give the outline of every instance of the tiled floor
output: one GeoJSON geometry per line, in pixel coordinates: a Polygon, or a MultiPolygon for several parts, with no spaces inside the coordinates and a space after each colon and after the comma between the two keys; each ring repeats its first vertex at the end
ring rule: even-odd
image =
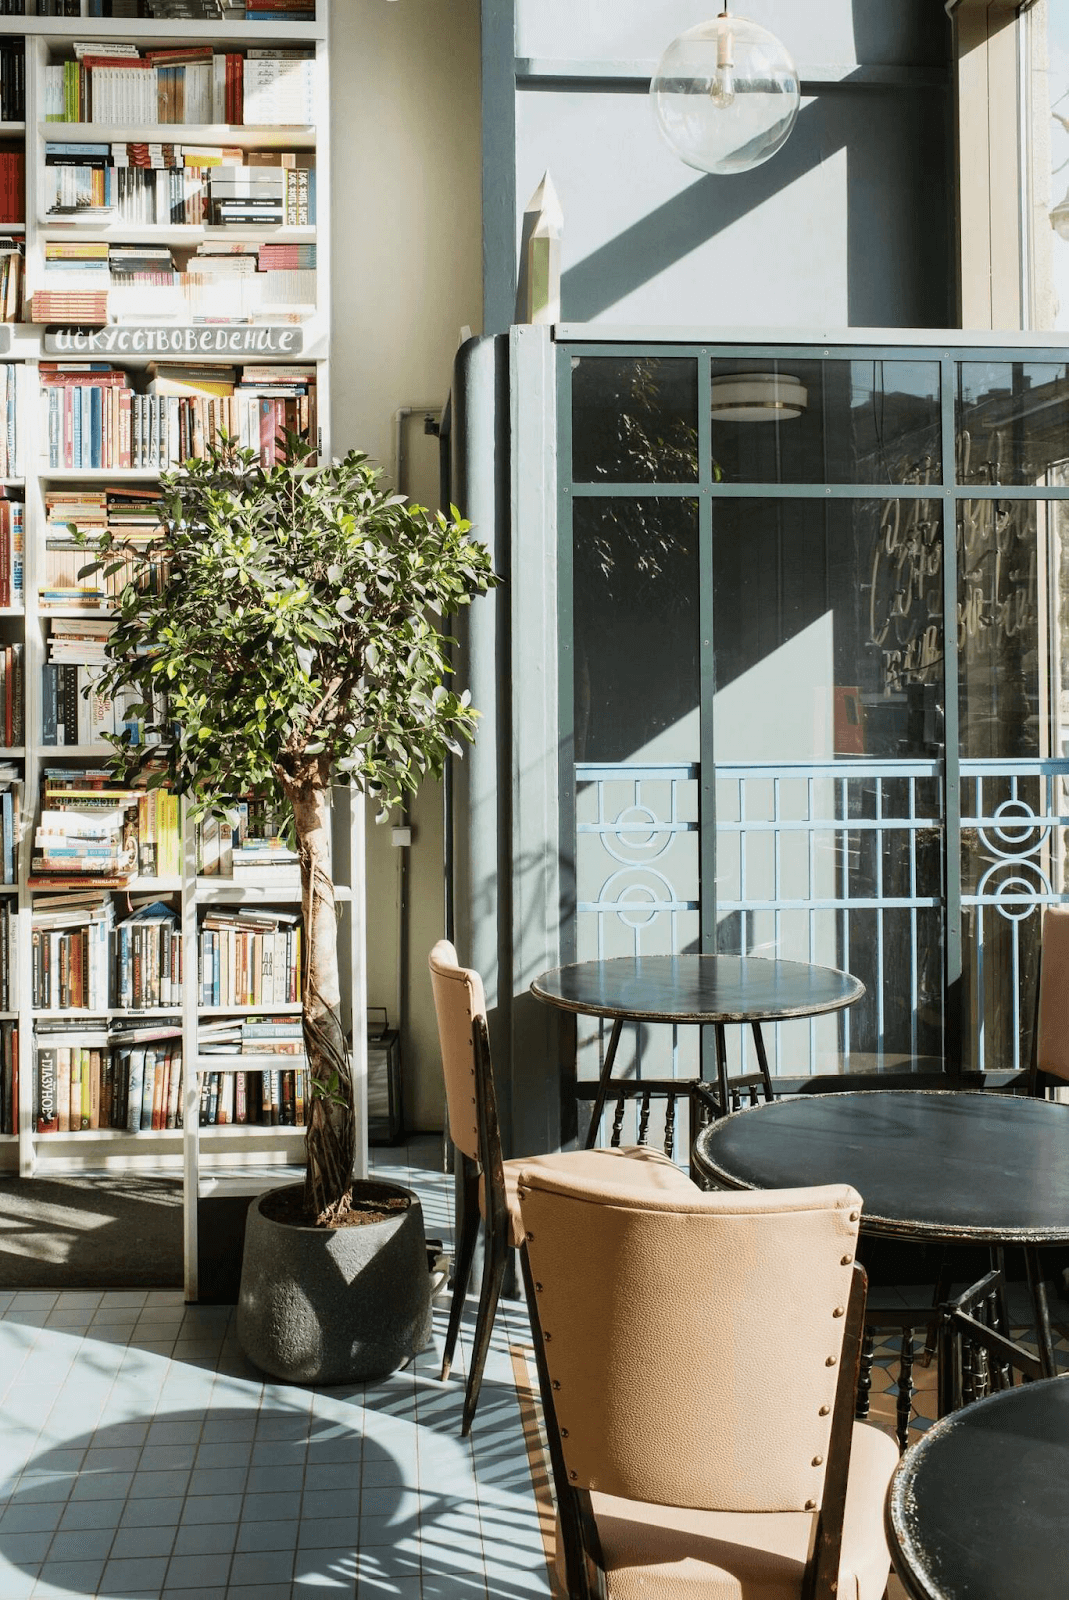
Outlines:
{"type": "MultiPolygon", "coordinates": [[[[361,1600],[521,1600],[550,1594],[542,1535],[524,1436],[524,1360],[519,1398],[511,1349],[530,1335],[520,1307],[508,1307],[496,1331],[476,1427],[469,1442],[459,1438],[463,1364],[446,1387],[436,1380],[440,1357],[430,1350],[406,1370],[375,1386],[310,1390],[261,1380],[235,1344],[232,1307],[184,1306],[179,1291],[3,1294],[0,1302],[0,1600],[143,1597],[179,1600],[333,1600],[356,1595],[361,1600]]],[[[430,1170],[419,1175],[428,1235],[448,1239],[450,1182],[430,1170]]],[[[376,1169],[389,1176],[403,1152],[391,1152],[376,1169]]],[[[435,1334],[440,1352],[445,1311],[435,1311],[435,1334]]]]}
{"type": "MultiPolygon", "coordinates": [[[[377,1385],[311,1390],[261,1380],[235,1343],[232,1307],[185,1306],[178,1291],[0,1293],[0,1600],[240,1600],[524,1600],[551,1595],[545,1549],[553,1524],[527,1356],[530,1332],[522,1306],[506,1304],[498,1320],[476,1425],[468,1442],[458,1437],[465,1349],[447,1386],[436,1381],[446,1310],[435,1310],[436,1347],[377,1385]]],[[[428,1237],[451,1240],[451,1181],[436,1169],[437,1142],[431,1140],[403,1151],[379,1152],[378,1173],[418,1184],[428,1237]]],[[[889,1341],[876,1349],[871,1420],[894,1431],[896,1359],[889,1341]]],[[[917,1365],[916,1426],[931,1417],[934,1370],[917,1365]]]]}

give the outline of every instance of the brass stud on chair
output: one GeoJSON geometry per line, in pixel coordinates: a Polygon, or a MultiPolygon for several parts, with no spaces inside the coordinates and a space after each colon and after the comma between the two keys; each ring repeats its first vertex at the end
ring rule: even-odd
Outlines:
{"type": "Polygon", "coordinates": [[[561,1387],[560,1380],[552,1380],[552,1387],[554,1391],[559,1391],[561,1387]]]}
{"type": "Polygon", "coordinates": [[[830,1408],[827,1404],[820,1406],[818,1413],[821,1416],[826,1416],[830,1414],[830,1408]]]}
{"type": "Polygon", "coordinates": [[[826,1358],[826,1367],[834,1367],[837,1363],[837,1357],[833,1355],[826,1358]]]}
{"type": "Polygon", "coordinates": [[[812,1467],[818,1467],[823,1465],[824,1460],[823,1456],[818,1454],[812,1460],[812,1467]]]}
{"type": "Polygon", "coordinates": [[[560,1431],[561,1437],[564,1438],[569,1438],[569,1429],[561,1427],[560,1431]]]}
{"type": "Polygon", "coordinates": [[[843,1306],[839,1306],[833,1309],[833,1318],[839,1318],[844,1315],[845,1309],[843,1306]]]}
{"type": "Polygon", "coordinates": [[[841,1257],[841,1265],[850,1265],[853,1261],[853,1257],[850,1255],[845,1255],[841,1257]]]}
{"type": "Polygon", "coordinates": [[[849,1219],[852,1223],[858,1221],[860,1217],[860,1212],[854,1211],[849,1214],[849,1219]]]}
{"type": "Polygon", "coordinates": [[[805,1501],[804,1509],[809,1510],[815,1510],[817,1506],[817,1502],[813,1499],[805,1501]]]}

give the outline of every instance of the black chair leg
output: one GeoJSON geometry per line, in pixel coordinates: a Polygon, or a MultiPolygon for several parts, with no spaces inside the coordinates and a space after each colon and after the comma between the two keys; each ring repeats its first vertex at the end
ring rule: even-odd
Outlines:
{"type": "Polygon", "coordinates": [[[488,1227],[485,1242],[485,1255],[482,1284],[462,1419],[461,1437],[466,1436],[470,1430],[478,1403],[481,1384],[506,1266],[507,1247],[504,1241],[492,1238],[488,1227]]]}
{"type": "Polygon", "coordinates": [[[460,1194],[460,1214],[457,1220],[457,1239],[454,1260],[454,1285],[441,1372],[441,1382],[449,1377],[469,1282],[480,1219],[478,1196],[478,1177],[464,1174],[460,1194]]]}

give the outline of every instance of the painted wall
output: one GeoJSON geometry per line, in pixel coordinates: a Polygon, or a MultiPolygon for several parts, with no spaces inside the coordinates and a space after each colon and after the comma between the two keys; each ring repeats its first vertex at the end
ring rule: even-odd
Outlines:
{"type": "MultiPolygon", "coordinates": [[[[336,0],[331,4],[333,227],[332,444],[336,454],[356,446],[393,471],[395,412],[409,405],[441,407],[448,394],[460,328],[481,325],[479,34],[478,0],[450,0],[449,5],[429,5],[419,0],[336,0]]],[[[426,968],[426,951],[443,930],[441,794],[429,784],[413,805],[407,969],[401,980],[406,1117],[413,1128],[442,1126],[440,1059],[426,968]]],[[[368,1002],[388,1007],[392,1022],[398,1012],[399,852],[391,846],[389,828],[368,827],[368,1002]]],[[[403,489],[424,504],[438,504],[438,441],[423,435],[423,410],[403,425],[403,489]]]]}
{"type": "MultiPolygon", "coordinates": [[[[709,0],[615,0],[517,0],[515,202],[519,213],[548,166],[564,208],[562,318],[567,321],[797,327],[945,326],[953,320],[954,281],[950,242],[949,25],[942,7],[927,0],[828,0],[799,6],[794,0],[750,0],[745,14],[780,37],[793,55],[803,83],[803,104],[791,139],[777,156],[750,174],[714,178],[685,167],[662,142],[653,119],[646,86],[653,64],[674,35],[716,13],[709,0]]],[[[486,0],[485,14],[500,13],[500,0],[486,0]]]]}

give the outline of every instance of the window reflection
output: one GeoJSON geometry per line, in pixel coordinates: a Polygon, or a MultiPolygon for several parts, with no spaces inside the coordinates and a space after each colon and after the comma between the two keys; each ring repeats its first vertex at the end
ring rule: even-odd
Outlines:
{"type": "Polygon", "coordinates": [[[712,362],[712,447],[715,476],[728,482],[901,484],[937,482],[941,474],[939,365],[934,361],[862,360],[796,360],[785,356],[782,360],[721,358],[712,362]]]}
{"type": "Polygon", "coordinates": [[[621,359],[583,356],[572,359],[573,480],[577,482],[694,482],[698,475],[697,428],[697,361],[690,359],[646,357],[621,359]]]}
{"type": "Polygon", "coordinates": [[[657,761],[694,761],[698,759],[698,612],[697,503],[690,498],[576,498],[573,513],[574,702],[576,761],[619,761],[634,756],[657,761]]]}
{"type": "Polygon", "coordinates": [[[1050,473],[1063,471],[1069,455],[1069,367],[1062,363],[963,362],[959,366],[956,429],[957,479],[963,484],[1036,486],[1052,481],[1050,473]]]}
{"type": "Polygon", "coordinates": [[[713,548],[715,645],[717,686],[715,734],[716,760],[813,760],[925,756],[939,752],[943,736],[942,550],[937,502],[925,499],[847,501],[726,499],[715,502],[713,548]]]}

